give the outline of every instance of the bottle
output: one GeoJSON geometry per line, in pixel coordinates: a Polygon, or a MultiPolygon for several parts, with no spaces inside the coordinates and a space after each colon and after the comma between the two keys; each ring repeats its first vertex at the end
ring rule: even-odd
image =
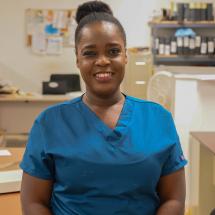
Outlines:
{"type": "Polygon", "coordinates": [[[165,50],[165,46],[164,41],[165,43],[164,38],[160,38],[159,41],[159,55],[164,55],[165,50]]]}
{"type": "Polygon", "coordinates": [[[177,53],[177,41],[175,37],[171,37],[170,51],[170,52],[172,55],[176,55],[177,53]]]}
{"type": "Polygon", "coordinates": [[[165,40],[165,47],[164,54],[167,56],[171,55],[170,54],[170,40],[171,39],[167,38],[165,40]]]}
{"type": "Polygon", "coordinates": [[[189,21],[190,20],[190,16],[189,5],[188,3],[184,3],[184,21],[189,21]]]}
{"type": "Polygon", "coordinates": [[[215,55],[215,37],[213,37],[214,45],[214,57],[215,55]]]}
{"type": "Polygon", "coordinates": [[[185,55],[189,55],[189,38],[190,37],[186,36],[184,37],[183,38],[183,54],[185,55]]]}
{"type": "Polygon", "coordinates": [[[183,23],[184,19],[184,4],[182,3],[177,3],[177,17],[178,23],[183,23]]]}
{"type": "Polygon", "coordinates": [[[199,3],[196,3],[195,14],[195,21],[201,21],[201,3],[197,2],[199,3]]]}
{"type": "Polygon", "coordinates": [[[195,37],[190,37],[189,40],[189,54],[191,55],[195,55],[195,37]]]}
{"type": "Polygon", "coordinates": [[[201,1],[199,4],[199,21],[203,21],[202,18],[202,5],[203,5],[201,1]]]}
{"type": "Polygon", "coordinates": [[[198,34],[195,38],[195,54],[198,55],[200,54],[201,40],[201,36],[198,36],[198,34]]]}
{"type": "Polygon", "coordinates": [[[199,4],[197,2],[195,3],[194,4],[194,19],[195,23],[197,21],[199,21],[198,13],[199,11],[198,6],[199,8],[199,4]]]}
{"type": "MultiPolygon", "coordinates": [[[[214,44],[214,48],[215,46],[215,37],[213,37],[214,44]]],[[[215,48],[214,49],[214,57],[215,55],[215,48]]]]}
{"type": "Polygon", "coordinates": [[[183,55],[183,37],[177,37],[177,51],[178,55],[183,55]]]}
{"type": "Polygon", "coordinates": [[[209,37],[208,40],[208,53],[210,56],[214,54],[214,48],[215,50],[214,43],[214,38],[213,37],[209,37]]]}
{"type": "Polygon", "coordinates": [[[174,10],[175,4],[175,2],[174,1],[170,1],[170,20],[175,20],[174,10]]]}
{"type": "Polygon", "coordinates": [[[168,17],[168,13],[166,8],[162,8],[162,20],[165,21],[169,19],[168,17]]]}
{"type": "Polygon", "coordinates": [[[207,3],[207,20],[209,21],[213,21],[214,20],[213,13],[213,4],[211,3],[207,3]]]}
{"type": "Polygon", "coordinates": [[[154,54],[157,54],[155,55],[159,54],[159,37],[156,37],[154,40],[153,48],[154,54]]]}
{"type": "Polygon", "coordinates": [[[202,55],[206,55],[207,53],[207,37],[202,37],[201,44],[200,54],[202,55]]]}
{"type": "Polygon", "coordinates": [[[201,3],[201,19],[202,21],[206,21],[207,5],[206,3],[201,3]]]}
{"type": "Polygon", "coordinates": [[[190,21],[195,21],[195,4],[194,3],[190,3],[189,5],[190,15],[190,21]]]}
{"type": "Polygon", "coordinates": [[[173,14],[174,20],[177,20],[177,13],[178,15],[177,10],[177,4],[175,3],[172,5],[174,6],[173,9],[173,14]]]}

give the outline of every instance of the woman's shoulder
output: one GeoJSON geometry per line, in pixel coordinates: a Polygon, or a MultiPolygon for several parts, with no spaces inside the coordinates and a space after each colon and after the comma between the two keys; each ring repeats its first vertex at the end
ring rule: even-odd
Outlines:
{"type": "Polygon", "coordinates": [[[129,96],[127,96],[127,98],[130,102],[134,104],[135,110],[135,114],[143,116],[141,115],[147,116],[148,119],[155,119],[157,122],[157,120],[166,121],[172,120],[172,116],[171,112],[164,107],[162,105],[152,101],[141,99],[135,97],[129,96]]]}
{"type": "Polygon", "coordinates": [[[49,121],[55,119],[59,114],[63,114],[68,112],[68,109],[71,112],[75,111],[76,104],[80,102],[81,101],[81,97],[76,97],[76,98],[66,101],[55,104],[50,106],[46,108],[37,116],[36,121],[40,122],[48,120],[49,121]]]}
{"type": "Polygon", "coordinates": [[[149,100],[137,98],[132,96],[128,96],[127,94],[126,98],[132,102],[136,104],[136,105],[141,107],[146,106],[153,109],[158,109],[162,112],[168,112],[166,113],[170,112],[166,109],[160,104],[149,100]]]}

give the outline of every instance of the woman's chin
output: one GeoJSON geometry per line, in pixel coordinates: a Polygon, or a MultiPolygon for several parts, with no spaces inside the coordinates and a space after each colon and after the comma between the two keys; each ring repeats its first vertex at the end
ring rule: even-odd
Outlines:
{"type": "Polygon", "coordinates": [[[119,91],[120,91],[120,88],[106,87],[106,88],[104,87],[100,87],[102,88],[98,88],[93,91],[93,95],[94,94],[100,97],[108,97],[112,96],[119,91]]]}

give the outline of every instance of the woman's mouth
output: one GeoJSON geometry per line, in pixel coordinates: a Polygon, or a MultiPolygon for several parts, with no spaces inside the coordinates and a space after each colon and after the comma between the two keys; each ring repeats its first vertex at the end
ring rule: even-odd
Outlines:
{"type": "Polygon", "coordinates": [[[107,82],[111,80],[112,78],[112,73],[110,72],[98,72],[100,73],[96,73],[95,76],[96,80],[102,82],[107,82]]]}

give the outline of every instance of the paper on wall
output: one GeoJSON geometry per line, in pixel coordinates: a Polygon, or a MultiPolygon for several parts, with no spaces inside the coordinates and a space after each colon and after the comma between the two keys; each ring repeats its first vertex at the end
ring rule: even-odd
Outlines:
{"type": "Polygon", "coordinates": [[[59,36],[55,36],[53,37],[49,37],[47,43],[47,48],[46,53],[52,55],[58,55],[62,54],[63,50],[63,38],[59,36]]]}
{"type": "Polygon", "coordinates": [[[35,14],[34,11],[29,9],[28,11],[27,9],[26,16],[27,31],[27,35],[33,35],[34,31],[35,22],[34,21],[35,14]]]}
{"type": "Polygon", "coordinates": [[[64,29],[67,27],[68,17],[68,12],[66,11],[55,11],[54,14],[53,21],[53,25],[55,28],[64,29]]]}
{"type": "Polygon", "coordinates": [[[34,53],[41,54],[45,54],[46,52],[46,36],[44,32],[37,31],[39,32],[35,32],[32,37],[32,50],[34,53]]]}
{"type": "Polygon", "coordinates": [[[74,17],[72,17],[71,16],[70,21],[68,28],[68,34],[69,32],[68,39],[68,44],[70,45],[74,45],[75,43],[75,31],[77,27],[77,24],[74,17]]]}

